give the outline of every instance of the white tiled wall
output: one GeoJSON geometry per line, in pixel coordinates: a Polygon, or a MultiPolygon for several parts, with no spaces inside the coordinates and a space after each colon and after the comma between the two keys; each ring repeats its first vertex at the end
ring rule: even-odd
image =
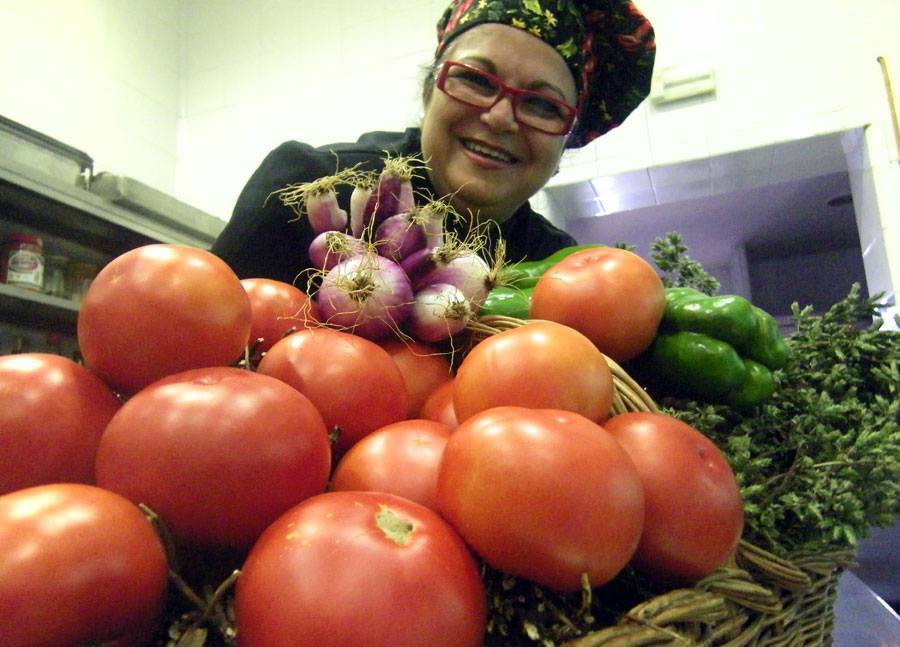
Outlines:
{"type": "Polygon", "coordinates": [[[174,191],[179,92],[179,39],[178,0],[5,0],[0,3],[0,111],[2,115],[86,152],[95,159],[95,168],[130,175],[166,191],[174,191]]]}
{"type": "Polygon", "coordinates": [[[434,23],[445,5],[445,0],[336,0],[332,2],[251,0],[244,2],[197,0],[182,3],[184,100],[179,139],[177,191],[180,197],[226,219],[243,184],[268,151],[289,138],[316,145],[351,140],[369,130],[398,130],[418,121],[420,67],[428,62],[434,43],[434,23]]]}

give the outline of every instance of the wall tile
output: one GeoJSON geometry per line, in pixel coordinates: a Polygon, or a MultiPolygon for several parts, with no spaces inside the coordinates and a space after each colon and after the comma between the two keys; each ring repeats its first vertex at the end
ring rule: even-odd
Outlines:
{"type": "MultiPolygon", "coordinates": [[[[672,142],[666,142],[660,145],[651,144],[650,155],[651,167],[664,167],[683,161],[690,166],[685,166],[685,177],[691,176],[692,180],[696,169],[703,168],[708,181],[710,165],[709,161],[710,151],[708,142],[706,138],[697,138],[672,142]]],[[[658,176],[671,177],[673,181],[677,179],[677,174],[666,169],[659,171],[658,176]]]]}
{"type": "Polygon", "coordinates": [[[599,160],[633,154],[639,151],[646,154],[649,150],[651,141],[648,131],[648,101],[645,101],[627,117],[623,124],[590,143],[588,147],[596,149],[596,155],[599,160]]]}

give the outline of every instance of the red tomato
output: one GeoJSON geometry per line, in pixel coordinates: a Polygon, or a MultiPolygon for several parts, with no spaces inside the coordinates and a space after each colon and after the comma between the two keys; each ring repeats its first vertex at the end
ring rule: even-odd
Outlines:
{"type": "Polygon", "coordinates": [[[189,369],[231,364],[241,356],[248,342],[251,320],[250,302],[236,275],[223,261],[211,253],[200,249],[168,244],[153,244],[130,250],[108,263],[92,282],[80,309],[77,326],[78,343],[86,364],[115,389],[128,393],[133,393],[159,378],[189,369]]]}
{"type": "Polygon", "coordinates": [[[312,322],[316,321],[314,302],[303,292],[291,284],[266,278],[251,278],[240,281],[250,299],[252,322],[249,337],[251,346],[258,340],[262,340],[254,349],[258,352],[264,352],[293,329],[300,329],[312,322]]]}
{"type": "Polygon", "coordinates": [[[98,484],[151,507],[183,543],[222,548],[246,549],[278,515],[305,498],[324,491],[330,469],[330,450],[323,420],[308,399],[278,380],[242,369],[221,367],[188,371],[162,380],[135,394],[111,420],[100,442],[96,470],[98,484]]]}
{"type": "Polygon", "coordinates": [[[421,411],[429,395],[439,386],[452,379],[451,367],[447,355],[433,347],[420,342],[393,339],[380,344],[393,358],[400,369],[409,397],[409,404],[406,418],[421,418],[421,411]]]}
{"type": "Polygon", "coordinates": [[[665,309],[664,285],[652,266],[636,254],[617,248],[603,247],[578,251],[550,268],[540,279],[534,289],[531,308],[532,318],[551,320],[571,326],[591,339],[601,351],[618,362],[629,360],[643,352],[654,339],[665,309]]]}
{"type": "Polygon", "coordinates": [[[259,372],[282,380],[308,397],[320,412],[328,429],[339,428],[340,433],[335,450],[341,454],[367,434],[388,424],[402,420],[406,417],[408,398],[400,369],[387,352],[375,343],[356,335],[325,328],[311,328],[294,333],[276,343],[261,361],[258,368],[259,372]]]}
{"type": "Polygon", "coordinates": [[[0,472],[0,494],[35,485],[54,482],[93,483],[95,454],[103,431],[120,404],[113,392],[92,372],[68,359],[57,355],[33,353],[0,357],[0,453],[3,457],[3,468],[0,472]]]}
{"type": "Polygon", "coordinates": [[[264,532],[248,556],[237,584],[235,603],[236,621],[242,647],[285,645],[319,647],[357,645],[394,647],[436,645],[445,647],[482,645],[486,624],[486,597],[477,564],[459,537],[437,514],[418,504],[390,494],[370,492],[333,492],[314,497],[291,509],[264,532]]]}
{"type": "Polygon", "coordinates": [[[429,420],[411,419],[389,425],[373,432],[354,445],[341,459],[332,476],[331,489],[335,491],[348,490],[380,491],[399,495],[437,511],[436,496],[437,473],[443,449],[452,430],[447,425],[429,420]]]}
{"type": "Polygon", "coordinates": [[[494,335],[477,344],[458,367],[454,389],[454,405],[457,418],[461,422],[478,412],[497,406],[516,406],[568,410],[596,421],[608,418],[613,398],[613,385],[611,373],[605,358],[585,336],[573,329],[555,322],[533,322],[494,335]]]}
{"type": "Polygon", "coordinates": [[[628,452],[637,468],[644,486],[646,505],[644,529],[635,557],[635,565],[651,575],[681,581],[693,581],[708,575],[724,563],[739,541],[743,527],[743,510],[740,492],[730,465],[717,447],[704,435],[692,427],[670,416],[654,413],[626,413],[610,419],[603,425],[628,452]]]}
{"type": "Polygon", "coordinates": [[[496,569],[562,591],[579,591],[582,574],[587,572],[592,586],[600,586],[614,577],[630,561],[640,537],[644,513],[642,486],[637,471],[625,451],[603,428],[586,418],[567,411],[530,409],[519,407],[498,407],[475,415],[455,429],[447,442],[439,472],[437,493],[440,512],[484,560],[496,569]]]}
{"type": "Polygon", "coordinates": [[[97,644],[126,637],[147,639],[161,612],[166,589],[168,568],[165,552],[152,526],[136,506],[121,496],[93,486],[78,484],[50,484],[19,490],[0,497],[0,643],[6,647],[45,645],[74,645],[97,644]]]}
{"type": "Polygon", "coordinates": [[[455,380],[451,379],[438,387],[430,394],[422,408],[421,413],[422,418],[442,423],[453,429],[459,426],[454,407],[453,396],[455,380]]]}

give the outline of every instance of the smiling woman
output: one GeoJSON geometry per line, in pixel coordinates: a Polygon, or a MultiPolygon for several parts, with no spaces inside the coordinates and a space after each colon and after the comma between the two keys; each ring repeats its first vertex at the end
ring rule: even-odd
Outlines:
{"type": "Polygon", "coordinates": [[[572,120],[568,115],[575,112],[576,91],[574,78],[564,61],[549,44],[518,28],[498,23],[487,23],[465,31],[443,50],[444,62],[436,85],[442,92],[430,92],[422,128],[422,150],[431,167],[431,180],[439,195],[454,194],[453,204],[461,212],[503,223],[510,218],[524,203],[545,184],[557,168],[572,120]],[[550,135],[534,125],[553,127],[554,108],[559,132],[550,135]],[[534,105],[547,104],[541,119],[536,119],[534,105]],[[483,104],[472,97],[484,96],[483,104]]]}
{"type": "MultiPolygon", "coordinates": [[[[414,195],[446,199],[464,218],[447,225],[463,238],[471,224],[491,221],[498,226],[486,228],[486,255],[502,237],[508,261],[542,258],[576,241],[530,208],[528,201],[555,172],[565,148],[579,148],[620,124],[648,93],[655,54],[654,29],[630,0],[561,1],[542,4],[536,0],[452,0],[437,24],[438,44],[423,87],[424,116],[420,128],[412,127],[401,133],[377,132],[365,134],[356,142],[314,147],[294,141],[286,142],[269,154],[242,191],[231,219],[212,249],[243,278],[268,278],[289,282],[312,266],[306,252],[314,235],[306,218],[297,219],[289,207],[269,196],[287,186],[311,182],[345,169],[381,171],[387,158],[406,157],[425,161],[425,167],[413,181],[414,195]]],[[[337,191],[341,208],[349,210],[350,189],[337,191]]]]}

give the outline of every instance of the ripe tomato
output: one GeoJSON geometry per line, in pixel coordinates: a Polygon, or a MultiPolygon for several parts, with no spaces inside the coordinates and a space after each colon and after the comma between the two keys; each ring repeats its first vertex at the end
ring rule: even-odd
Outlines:
{"type": "Polygon", "coordinates": [[[426,400],[422,408],[421,413],[422,418],[442,423],[453,429],[458,426],[458,422],[455,411],[453,400],[453,396],[455,380],[451,379],[438,387],[432,392],[426,400]]]}
{"type": "Polygon", "coordinates": [[[151,507],[182,542],[208,547],[248,549],[259,535],[278,515],[303,499],[325,491],[331,460],[326,430],[320,415],[306,397],[276,379],[237,368],[216,367],[190,371],[168,377],[140,391],[113,417],[103,435],[97,455],[96,473],[98,484],[151,507]]]}
{"type": "Polygon", "coordinates": [[[262,353],[266,351],[292,329],[300,329],[316,320],[315,304],[304,292],[292,285],[281,281],[263,278],[250,278],[240,281],[250,300],[252,319],[249,338],[250,345],[261,339],[254,351],[262,353]]]}
{"type": "Polygon", "coordinates": [[[603,425],[632,457],[644,486],[646,505],[644,529],[635,557],[635,565],[650,574],[663,579],[694,581],[707,575],[723,564],[735,548],[740,538],[743,526],[743,510],[740,492],[730,465],[717,447],[704,435],[689,425],[664,414],[634,412],[613,417],[603,425]]]}
{"type": "Polygon", "coordinates": [[[67,358],[50,354],[33,353],[0,357],[0,448],[4,466],[0,473],[0,494],[35,485],[54,482],[93,483],[95,454],[103,431],[120,404],[113,392],[91,371],[67,358]]]}
{"type": "Polygon", "coordinates": [[[421,418],[421,411],[429,395],[439,386],[452,379],[450,363],[446,355],[434,347],[420,342],[391,339],[380,344],[393,358],[400,369],[409,397],[408,418],[421,418]]]}
{"type": "Polygon", "coordinates": [[[437,473],[444,447],[452,430],[446,425],[433,421],[418,419],[410,419],[389,425],[373,432],[354,445],[341,459],[332,475],[331,491],[350,490],[380,491],[399,495],[437,511],[436,496],[437,473]]]}
{"type": "Polygon", "coordinates": [[[575,591],[581,589],[581,574],[587,572],[592,586],[600,586],[615,576],[630,560],[639,541],[644,514],[642,486],[637,471],[625,451],[603,428],[586,418],[567,411],[500,407],[481,412],[460,425],[450,436],[440,466],[437,492],[439,509],[477,554],[495,568],[561,591],[575,591]]]}
{"type": "Polygon", "coordinates": [[[611,373],[605,358],[585,336],[570,327],[554,322],[533,322],[494,335],[477,344],[458,367],[454,389],[454,405],[457,418],[461,422],[478,412],[492,407],[505,405],[568,410],[596,421],[608,418],[613,397],[613,385],[611,373]]]}
{"type": "Polygon", "coordinates": [[[532,318],[552,320],[571,326],[591,339],[601,351],[618,362],[629,360],[643,352],[654,339],[665,309],[664,285],[652,266],[636,254],[617,248],[601,247],[576,252],[550,268],[540,279],[534,289],[531,310],[532,318]]]}
{"type": "Polygon", "coordinates": [[[130,250],[108,263],[92,282],[80,309],[77,326],[78,343],[86,364],[115,389],[128,393],[133,393],[159,378],[189,369],[230,364],[240,357],[248,342],[251,320],[250,302],[236,275],[223,261],[209,252],[200,249],[168,244],[153,244],[130,250]]]}
{"type": "Polygon", "coordinates": [[[341,454],[367,434],[388,424],[402,420],[406,417],[408,398],[400,369],[385,350],[373,342],[353,334],[326,328],[311,328],[293,333],[275,344],[259,364],[258,371],[286,382],[309,398],[321,414],[329,431],[336,427],[341,430],[335,450],[341,454]]]}
{"type": "Polygon", "coordinates": [[[288,511],[261,535],[244,564],[235,597],[236,622],[242,647],[281,645],[321,647],[352,645],[403,647],[407,646],[440,645],[448,647],[481,645],[486,627],[486,599],[477,564],[457,534],[437,514],[418,504],[390,494],[371,492],[333,492],[314,497],[288,511]]]}
{"type": "Polygon", "coordinates": [[[164,549],[152,526],[136,506],[121,496],[93,486],[80,484],[50,484],[19,490],[0,497],[0,642],[4,647],[97,644],[126,637],[147,639],[161,611],[166,588],[168,568],[164,549]]]}

